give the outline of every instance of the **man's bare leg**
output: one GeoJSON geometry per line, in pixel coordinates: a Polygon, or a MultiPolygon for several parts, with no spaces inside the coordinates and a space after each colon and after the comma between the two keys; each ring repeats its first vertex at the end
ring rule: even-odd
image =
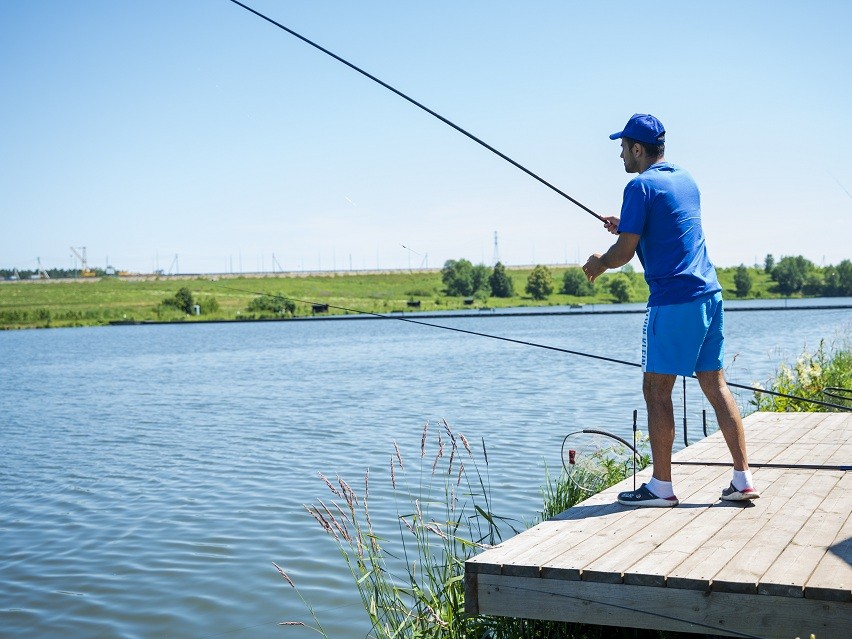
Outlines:
{"type": "Polygon", "coordinates": [[[731,393],[721,370],[700,372],[696,374],[702,390],[714,410],[718,424],[731,454],[735,470],[742,471],[748,470],[746,445],[743,425],[739,409],[731,393]]]}
{"type": "Polygon", "coordinates": [[[672,482],[671,465],[672,452],[675,436],[674,414],[672,400],[672,392],[676,379],[675,375],[645,372],[643,382],[643,393],[645,398],[648,414],[648,428],[652,454],[653,470],[653,477],[660,481],[672,482]]]}

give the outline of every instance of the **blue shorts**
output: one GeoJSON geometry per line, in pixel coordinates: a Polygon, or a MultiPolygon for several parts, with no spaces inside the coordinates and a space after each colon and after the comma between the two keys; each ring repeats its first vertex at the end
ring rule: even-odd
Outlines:
{"type": "Polygon", "coordinates": [[[721,370],[723,364],[724,354],[723,322],[724,316],[722,296],[719,292],[690,302],[681,304],[649,307],[646,311],[643,333],[642,366],[644,372],[690,376],[697,372],[721,370]]]}

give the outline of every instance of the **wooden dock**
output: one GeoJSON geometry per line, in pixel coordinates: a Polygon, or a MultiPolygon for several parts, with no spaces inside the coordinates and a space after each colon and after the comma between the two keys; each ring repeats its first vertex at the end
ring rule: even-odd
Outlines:
{"type": "MultiPolygon", "coordinates": [[[[635,509],[616,504],[616,493],[633,488],[633,477],[469,560],[466,564],[466,609],[471,613],[744,637],[785,638],[850,639],[852,629],[852,473],[838,468],[852,464],[852,413],[753,413],[744,422],[754,479],[763,497],[752,502],[722,502],[718,496],[731,479],[730,456],[719,432],[675,454],[674,483],[680,506],[666,509],[635,509]]],[[[637,476],[637,484],[650,479],[648,468],[637,476]]]]}

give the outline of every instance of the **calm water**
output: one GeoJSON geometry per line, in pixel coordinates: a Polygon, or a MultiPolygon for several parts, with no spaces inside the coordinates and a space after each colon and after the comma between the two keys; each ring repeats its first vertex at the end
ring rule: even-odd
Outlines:
{"type": "MultiPolygon", "coordinates": [[[[301,603],[270,563],[283,565],[316,610],[331,637],[360,638],[369,630],[351,580],[335,547],[302,508],[327,492],[315,473],[339,474],[356,484],[370,467],[374,478],[373,519],[393,518],[396,507],[381,500],[394,439],[414,459],[424,424],[444,419],[472,440],[486,437],[496,512],[529,520],[539,507],[544,464],[558,469],[561,440],[570,428],[595,426],[628,435],[632,410],[642,408],[639,369],[400,322],[373,320],[244,324],[145,326],[0,332],[0,637],[177,637],[181,638],[312,637],[306,629],[277,626],[279,620],[308,619],[301,603]]],[[[768,380],[780,361],[791,361],[807,347],[850,333],[851,310],[736,312],[727,314],[727,363],[730,380],[745,384],[768,380]]],[[[444,318],[442,324],[637,362],[642,315],[444,318]]],[[[701,396],[691,381],[687,401],[693,440],[700,436],[701,396]]]]}

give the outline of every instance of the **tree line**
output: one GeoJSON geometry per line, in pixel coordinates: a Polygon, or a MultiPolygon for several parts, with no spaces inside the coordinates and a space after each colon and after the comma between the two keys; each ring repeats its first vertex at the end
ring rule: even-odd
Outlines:
{"type": "MultiPolygon", "coordinates": [[[[782,296],[837,297],[852,296],[852,260],[844,260],[837,264],[820,267],[802,256],[784,256],[778,261],[770,254],[765,257],[763,266],[747,267],[742,264],[736,268],[733,279],[736,297],[748,297],[753,290],[760,271],[765,274],[759,278],[765,282],[767,274],[773,284],[769,290],[782,296]]],[[[441,272],[446,295],[485,299],[489,297],[507,298],[515,296],[515,282],[508,274],[504,265],[498,262],[492,269],[482,264],[476,265],[465,259],[446,260],[441,272]]],[[[639,277],[628,264],[617,272],[608,273],[594,284],[590,283],[580,267],[568,268],[564,273],[558,293],[578,297],[588,297],[607,292],[618,302],[629,302],[634,294],[635,286],[639,286],[639,277]]],[[[546,300],[556,289],[553,275],[547,266],[539,265],[532,270],[526,281],[524,292],[536,300],[546,300]]]]}
{"type": "MultiPolygon", "coordinates": [[[[507,298],[516,296],[514,281],[507,272],[505,265],[499,262],[491,269],[483,264],[473,265],[468,259],[447,260],[440,272],[447,296],[459,296],[483,300],[489,297],[507,298]]],[[[535,300],[541,301],[546,299],[556,291],[556,282],[551,271],[546,265],[536,265],[529,274],[525,283],[524,292],[535,300]]],[[[602,289],[612,295],[619,302],[629,302],[634,290],[633,283],[636,275],[628,265],[621,272],[610,274],[599,281],[602,289]]],[[[580,297],[593,296],[600,290],[594,284],[590,283],[580,268],[569,268],[564,274],[559,290],[560,293],[580,297]]]]}
{"type": "MultiPolygon", "coordinates": [[[[842,261],[837,265],[831,265],[820,267],[802,256],[783,256],[777,262],[772,254],[767,254],[762,269],[772,280],[778,293],[784,296],[801,295],[807,296],[836,297],[852,296],[852,262],[848,259],[842,261]]],[[[751,291],[754,283],[754,270],[742,264],[737,268],[734,278],[735,291],[738,297],[747,297],[751,291]]]]}

